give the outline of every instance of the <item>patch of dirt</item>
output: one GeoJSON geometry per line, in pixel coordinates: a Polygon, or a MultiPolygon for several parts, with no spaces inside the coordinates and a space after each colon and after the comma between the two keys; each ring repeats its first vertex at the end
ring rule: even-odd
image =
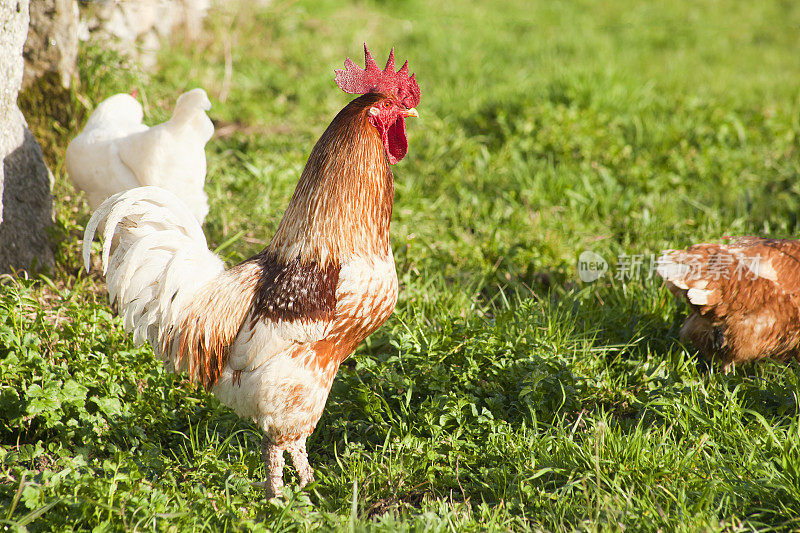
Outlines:
{"type": "Polygon", "coordinates": [[[286,135],[291,133],[295,130],[286,124],[279,124],[271,126],[244,123],[240,121],[227,121],[219,119],[212,119],[215,129],[214,138],[227,139],[236,134],[240,134],[245,136],[256,135],[263,135],[267,136],[271,135],[280,134],[286,135]]]}
{"type": "Polygon", "coordinates": [[[379,499],[366,510],[367,517],[371,519],[380,517],[386,514],[397,510],[415,508],[420,508],[423,500],[428,491],[422,490],[417,490],[401,495],[394,495],[379,499]]]}

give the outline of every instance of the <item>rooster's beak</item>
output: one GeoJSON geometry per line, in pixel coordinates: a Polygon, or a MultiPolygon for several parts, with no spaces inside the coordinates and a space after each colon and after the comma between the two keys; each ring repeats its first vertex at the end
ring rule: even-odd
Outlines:
{"type": "Polygon", "coordinates": [[[410,117],[419,118],[419,114],[415,108],[411,108],[404,111],[400,114],[404,117],[410,117]]]}

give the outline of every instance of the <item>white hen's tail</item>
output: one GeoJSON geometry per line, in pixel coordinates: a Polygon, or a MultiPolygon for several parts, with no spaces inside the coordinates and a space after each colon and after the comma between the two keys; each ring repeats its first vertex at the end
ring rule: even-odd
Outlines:
{"type": "MultiPolygon", "coordinates": [[[[138,187],[119,193],[107,199],[93,215],[85,230],[83,256],[86,269],[90,267],[91,243],[99,226],[103,241],[102,262],[111,302],[116,304],[127,332],[132,332],[137,346],[147,340],[170,368],[189,369],[193,378],[201,377],[194,370],[196,356],[185,345],[187,313],[201,292],[220,283],[213,280],[225,279],[222,259],[209,250],[201,226],[185,204],[171,193],[158,187],[138,187]]],[[[211,321],[206,319],[200,327],[207,327],[211,321]]],[[[213,316],[214,308],[204,310],[213,316]]]]}

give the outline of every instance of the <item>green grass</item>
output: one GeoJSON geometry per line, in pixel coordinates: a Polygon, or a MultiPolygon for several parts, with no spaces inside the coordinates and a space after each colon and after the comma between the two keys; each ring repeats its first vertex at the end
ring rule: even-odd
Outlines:
{"type": "Polygon", "coordinates": [[[724,374],[697,370],[694,351],[676,340],[685,309],[649,276],[581,284],[574,266],[581,250],[594,250],[614,264],[620,254],[646,254],[730,235],[794,236],[800,234],[800,78],[796,50],[800,5],[790,1],[564,2],[363,1],[350,3],[276,0],[261,9],[229,4],[207,18],[207,35],[198,43],[176,42],[161,53],[159,69],[148,78],[98,49],[85,48],[81,63],[83,82],[54,108],[25,108],[55,172],[57,269],[47,279],[0,279],[0,522],[15,530],[304,530],[312,528],[391,531],[532,530],[800,530],[800,366],[767,363],[724,374]],[[313,143],[348,98],[332,82],[346,54],[359,60],[362,40],[379,56],[394,44],[399,60],[408,58],[422,88],[421,119],[409,121],[409,156],[394,168],[397,188],[392,234],[401,288],[396,314],[340,370],[322,419],[308,444],[318,483],[270,503],[250,483],[263,477],[257,430],[180,376],[165,373],[147,348],[134,348],[107,304],[101,279],[79,272],[80,234],[90,214],[60,168],[64,148],[98,100],[137,85],[150,123],[166,119],[179,92],[202,85],[212,97],[212,117],[235,131],[208,144],[210,210],[205,229],[213,248],[244,232],[222,251],[231,264],[257,251],[271,238],[313,143]]]}

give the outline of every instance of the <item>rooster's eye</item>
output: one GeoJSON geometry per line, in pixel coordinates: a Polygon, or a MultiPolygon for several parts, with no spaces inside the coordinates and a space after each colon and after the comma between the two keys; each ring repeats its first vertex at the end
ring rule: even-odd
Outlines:
{"type": "Polygon", "coordinates": [[[384,101],[383,106],[388,109],[389,108],[392,106],[391,102],[387,100],[388,101],[384,101]]]}

